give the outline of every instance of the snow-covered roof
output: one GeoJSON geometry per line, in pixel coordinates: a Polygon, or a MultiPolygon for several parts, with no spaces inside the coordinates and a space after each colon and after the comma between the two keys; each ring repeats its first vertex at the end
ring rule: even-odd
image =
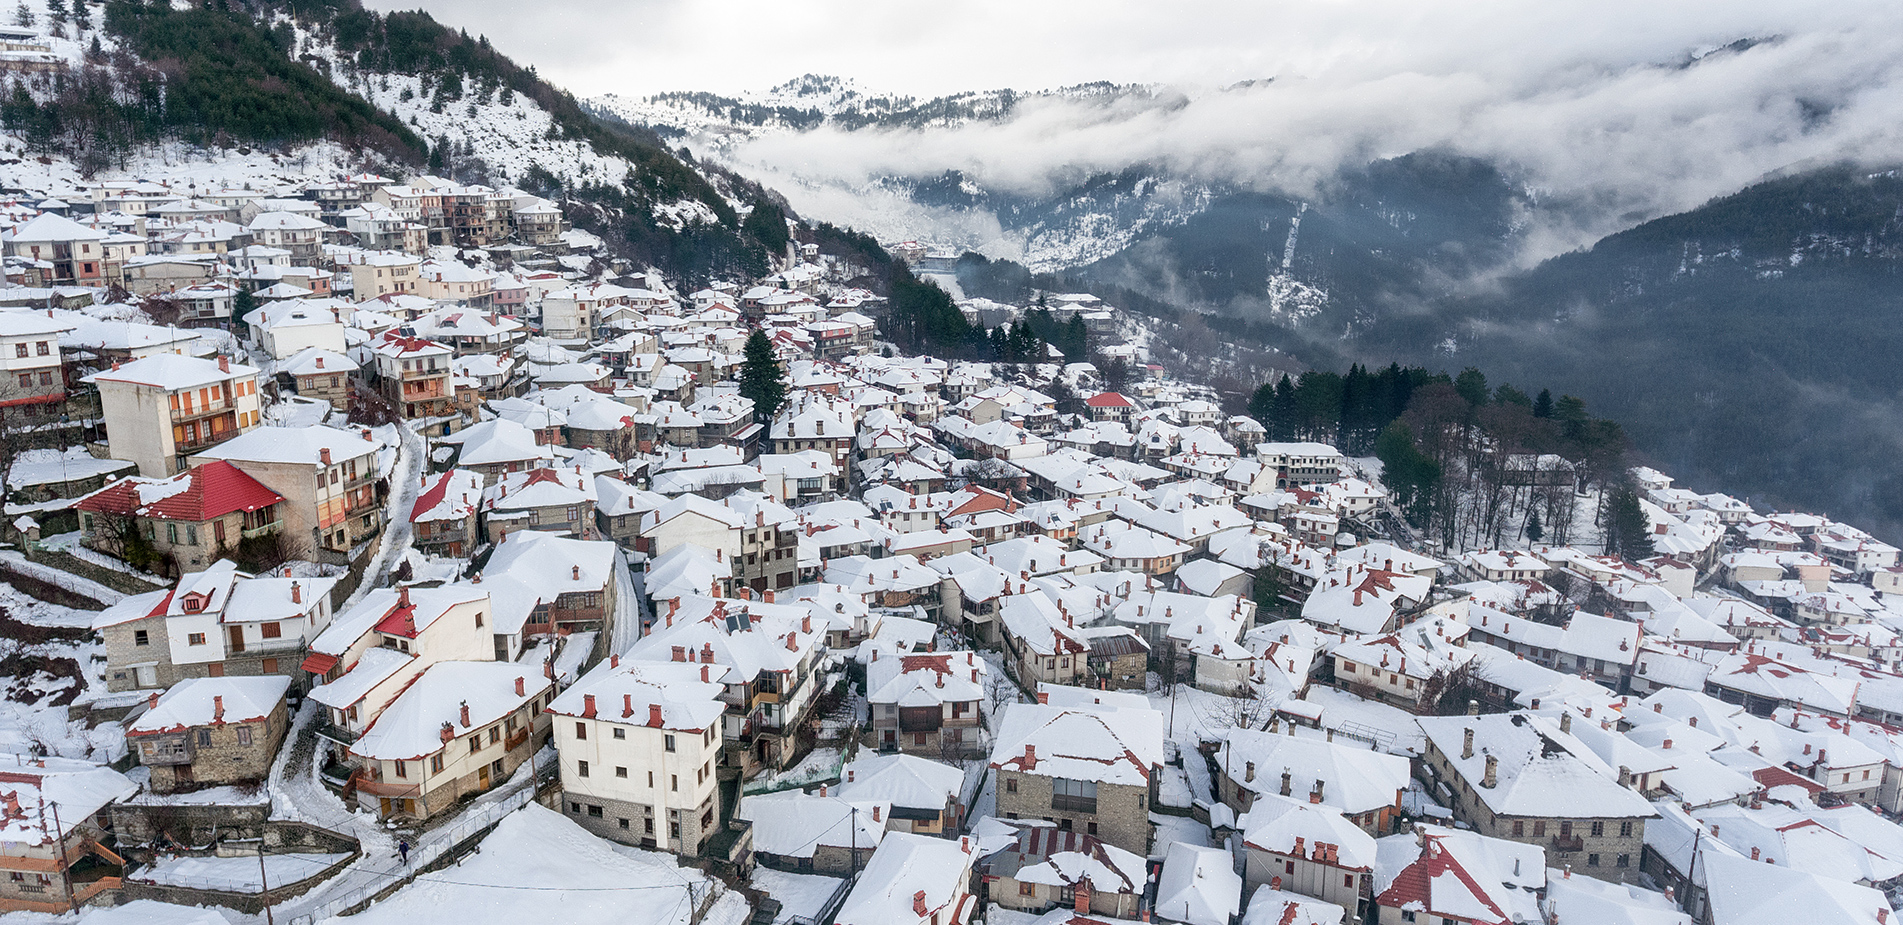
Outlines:
{"type": "Polygon", "coordinates": [[[550,680],[531,668],[507,662],[445,661],[432,665],[384,710],[350,747],[350,753],[360,758],[379,760],[418,760],[443,749],[448,741],[476,732],[519,709],[553,685],[550,680]],[[462,720],[466,708],[468,720],[462,720]]]}
{"type": "Polygon", "coordinates": [[[258,722],[265,721],[283,701],[291,680],[288,676],[266,675],[255,677],[198,678],[181,680],[158,699],[157,703],[127,729],[127,735],[145,735],[184,731],[193,727],[258,722]]]}

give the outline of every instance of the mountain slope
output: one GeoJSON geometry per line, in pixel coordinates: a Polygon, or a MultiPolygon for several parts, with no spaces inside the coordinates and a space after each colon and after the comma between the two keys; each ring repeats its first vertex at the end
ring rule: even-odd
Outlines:
{"type": "Polygon", "coordinates": [[[1638,445],[1697,487],[1826,510],[1897,540],[1903,531],[1903,339],[1895,320],[1903,315],[1903,176],[1832,167],[1767,181],[1685,213],[1651,221],[1507,280],[1496,295],[1441,302],[1436,312],[1383,318],[1356,345],[1362,354],[1430,356],[1423,345],[1451,345],[1439,362],[1476,366],[1517,383],[1545,385],[1586,398],[1597,410],[1621,421],[1638,445]]]}

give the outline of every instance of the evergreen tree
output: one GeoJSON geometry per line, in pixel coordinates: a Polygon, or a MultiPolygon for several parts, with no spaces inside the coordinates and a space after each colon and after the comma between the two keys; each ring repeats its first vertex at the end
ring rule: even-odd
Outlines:
{"type": "Polygon", "coordinates": [[[1416,448],[1413,432],[1405,423],[1398,420],[1386,426],[1376,442],[1375,454],[1383,464],[1382,481],[1393,495],[1396,505],[1401,508],[1411,522],[1423,527],[1431,518],[1434,498],[1441,479],[1441,467],[1416,448]]]}
{"type": "Polygon", "coordinates": [[[1487,404],[1490,393],[1485,375],[1475,368],[1467,367],[1454,380],[1455,389],[1469,404],[1477,406],[1487,404]]]}
{"type": "Polygon", "coordinates": [[[1612,491],[1606,526],[1606,548],[1608,553],[1617,555],[1629,561],[1636,562],[1653,556],[1655,551],[1650,524],[1641,506],[1636,492],[1628,485],[1621,485],[1612,491]]]}
{"type": "Polygon", "coordinates": [[[1554,411],[1554,405],[1550,390],[1542,388],[1534,402],[1532,414],[1537,418],[1552,418],[1554,411]]]}
{"type": "Polygon", "coordinates": [[[1544,532],[1543,527],[1540,521],[1537,509],[1530,510],[1524,530],[1525,537],[1531,542],[1537,543],[1543,538],[1544,532]]]}
{"type": "Polygon", "coordinates": [[[1249,415],[1262,425],[1266,430],[1271,429],[1271,422],[1274,418],[1276,385],[1272,382],[1265,382],[1254,391],[1249,401],[1247,409],[1249,415]]]}
{"type": "Polygon", "coordinates": [[[50,21],[57,25],[62,25],[69,21],[70,14],[65,0],[48,0],[47,7],[50,21]]]}
{"type": "Polygon", "coordinates": [[[72,7],[72,20],[80,30],[88,30],[92,28],[91,16],[88,7],[87,0],[73,0],[72,7]]]}
{"type": "Polygon", "coordinates": [[[753,401],[756,421],[768,424],[786,401],[788,387],[771,342],[763,331],[755,329],[744,345],[744,360],[741,371],[739,391],[742,396],[753,401]]]}
{"type": "Polygon", "coordinates": [[[1080,314],[1074,314],[1065,327],[1063,338],[1059,349],[1065,353],[1068,362],[1081,362],[1088,354],[1088,331],[1080,314]]]}
{"type": "Polygon", "coordinates": [[[36,25],[36,15],[23,0],[17,4],[12,20],[13,25],[24,28],[30,28],[36,25]]]}

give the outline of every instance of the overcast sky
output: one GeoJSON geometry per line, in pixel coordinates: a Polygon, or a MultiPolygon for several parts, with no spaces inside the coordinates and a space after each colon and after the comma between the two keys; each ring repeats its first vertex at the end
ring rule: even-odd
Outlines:
{"type": "Polygon", "coordinates": [[[897,4],[880,0],[584,0],[368,0],[367,5],[384,10],[422,7],[447,24],[481,35],[582,97],[609,92],[636,95],[683,88],[730,92],[769,86],[808,72],[848,76],[871,88],[918,94],[1001,87],[1031,89],[1097,80],[1221,85],[1248,78],[1369,79],[1407,74],[1465,72],[1496,79],[1566,66],[1611,67],[1676,58],[1692,48],[1740,38],[1862,26],[1895,30],[1899,3],[1850,0],[1816,4],[1746,0],[1480,0],[1432,3],[1419,0],[973,0],[897,4]]]}

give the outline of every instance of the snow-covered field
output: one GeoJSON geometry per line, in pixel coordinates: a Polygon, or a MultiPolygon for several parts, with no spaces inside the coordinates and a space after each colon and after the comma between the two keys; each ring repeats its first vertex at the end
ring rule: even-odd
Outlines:
{"type": "Polygon", "coordinates": [[[591,834],[555,812],[532,803],[504,819],[475,852],[453,866],[417,877],[411,884],[359,915],[325,920],[350,925],[403,925],[439,921],[452,911],[460,925],[519,925],[524,922],[557,922],[570,925],[739,925],[751,913],[740,894],[722,891],[702,916],[694,916],[695,906],[723,887],[697,870],[680,866],[672,855],[613,845],[591,834]]]}

